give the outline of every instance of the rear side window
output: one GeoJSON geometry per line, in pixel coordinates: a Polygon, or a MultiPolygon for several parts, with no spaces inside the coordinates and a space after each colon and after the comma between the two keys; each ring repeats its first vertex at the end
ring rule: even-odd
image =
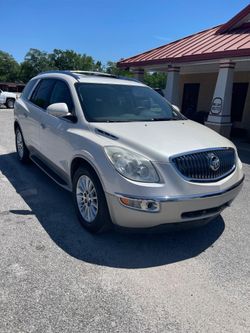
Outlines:
{"type": "Polygon", "coordinates": [[[43,79],[38,85],[33,93],[31,98],[31,102],[44,109],[46,109],[51,103],[50,104],[50,99],[53,88],[55,84],[55,80],[53,79],[43,79]]]}
{"type": "Polygon", "coordinates": [[[29,96],[32,90],[36,83],[37,83],[38,79],[32,79],[34,80],[30,80],[26,85],[21,95],[23,98],[28,99],[29,96]]]}
{"type": "Polygon", "coordinates": [[[54,88],[51,95],[50,102],[49,104],[58,103],[66,103],[68,107],[70,113],[72,113],[74,108],[74,107],[70,91],[66,83],[62,81],[57,80],[55,84],[54,88]]]}

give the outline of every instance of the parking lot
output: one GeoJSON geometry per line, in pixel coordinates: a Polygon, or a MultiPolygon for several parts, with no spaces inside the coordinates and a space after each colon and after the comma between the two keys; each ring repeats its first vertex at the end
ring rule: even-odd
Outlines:
{"type": "Polygon", "coordinates": [[[244,164],[245,182],[242,191],[230,208],[214,221],[200,229],[160,234],[140,234],[111,232],[101,235],[91,235],[80,226],[75,215],[70,193],[63,190],[32,164],[24,166],[17,161],[14,151],[13,110],[0,109],[0,310],[0,333],[31,332],[182,332],[250,332],[250,296],[249,292],[250,276],[250,148],[244,147],[239,153],[244,164]]]}

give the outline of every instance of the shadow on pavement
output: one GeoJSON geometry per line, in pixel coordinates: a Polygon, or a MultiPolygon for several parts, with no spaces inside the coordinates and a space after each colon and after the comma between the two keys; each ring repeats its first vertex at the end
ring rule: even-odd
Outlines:
{"type": "Polygon", "coordinates": [[[221,216],[201,228],[190,230],[158,234],[153,233],[149,234],[120,233],[112,231],[101,235],[94,235],[90,234],[81,227],[77,220],[74,210],[71,194],[58,186],[32,163],[24,166],[19,163],[16,158],[14,153],[0,155],[0,170],[23,198],[31,210],[20,210],[12,209],[11,202],[8,209],[12,214],[16,214],[29,217],[33,213],[54,242],[68,254],[80,260],[94,264],[120,268],[144,268],[168,264],[195,257],[212,245],[220,236],[223,232],[225,225],[221,216]]]}

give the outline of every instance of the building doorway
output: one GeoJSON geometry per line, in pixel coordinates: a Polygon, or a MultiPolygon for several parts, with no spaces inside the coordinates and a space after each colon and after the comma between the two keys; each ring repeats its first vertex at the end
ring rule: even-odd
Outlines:
{"type": "Polygon", "coordinates": [[[192,119],[195,114],[197,111],[198,100],[199,94],[200,84],[198,83],[185,83],[184,86],[182,102],[182,113],[188,117],[188,118],[192,119]]]}
{"type": "Polygon", "coordinates": [[[233,83],[232,99],[231,106],[231,121],[234,122],[241,122],[244,109],[245,103],[246,98],[248,89],[248,83],[240,83],[236,82],[238,83],[233,83]]]}

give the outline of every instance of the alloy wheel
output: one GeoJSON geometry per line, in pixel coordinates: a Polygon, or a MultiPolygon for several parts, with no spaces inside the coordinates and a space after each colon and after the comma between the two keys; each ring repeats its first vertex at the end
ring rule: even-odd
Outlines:
{"type": "Polygon", "coordinates": [[[17,129],[16,134],[16,141],[17,151],[20,158],[21,159],[23,158],[24,154],[24,144],[23,140],[22,135],[19,129],[17,129]]]}
{"type": "Polygon", "coordinates": [[[85,175],[81,175],[83,176],[80,176],[77,182],[76,190],[77,202],[79,210],[83,218],[86,222],[90,223],[94,221],[97,215],[98,211],[98,201],[97,192],[95,187],[92,181],[88,176],[85,175]]]}

